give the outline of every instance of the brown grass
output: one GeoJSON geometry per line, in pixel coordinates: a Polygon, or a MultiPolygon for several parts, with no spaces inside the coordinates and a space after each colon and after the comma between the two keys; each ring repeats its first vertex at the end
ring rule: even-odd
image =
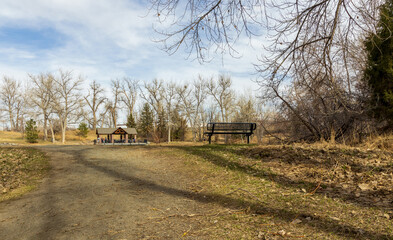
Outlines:
{"type": "MultiPolygon", "coordinates": [[[[43,133],[39,131],[39,136],[38,143],[36,144],[31,144],[27,143],[23,136],[23,134],[19,132],[7,131],[0,131],[0,143],[10,143],[26,145],[48,144],[52,144],[50,141],[51,140],[50,133],[48,137],[49,141],[45,142],[45,141],[41,140],[43,139],[43,133]]],[[[91,129],[88,133],[88,135],[86,139],[83,138],[77,135],[77,130],[69,130],[67,131],[66,132],[66,140],[67,144],[93,143],[91,142],[96,138],[96,134],[91,129]]],[[[61,140],[61,134],[59,133],[54,136],[58,145],[61,140]]]]}
{"type": "Polygon", "coordinates": [[[41,152],[35,149],[30,148],[0,147],[0,202],[4,200],[20,196],[24,193],[33,189],[37,186],[38,181],[44,177],[49,168],[49,162],[47,157],[41,152]]]}
{"type": "Polygon", "coordinates": [[[168,146],[164,152],[170,156],[174,156],[184,159],[184,165],[179,171],[186,172],[191,177],[197,180],[190,190],[204,195],[213,202],[225,205],[228,209],[242,211],[237,213],[211,219],[213,225],[206,231],[217,238],[234,239],[387,239],[393,239],[393,226],[391,218],[393,217],[393,187],[391,183],[393,176],[392,152],[344,146],[337,146],[321,143],[313,145],[303,144],[284,146],[213,145],[195,146],[168,146]]]}

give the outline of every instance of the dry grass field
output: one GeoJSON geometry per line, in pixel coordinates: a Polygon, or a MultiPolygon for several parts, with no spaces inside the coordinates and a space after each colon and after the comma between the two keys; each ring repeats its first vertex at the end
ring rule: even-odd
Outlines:
{"type": "MultiPolygon", "coordinates": [[[[51,165],[55,168],[47,181],[60,187],[55,189],[48,183],[39,188],[54,199],[61,193],[61,198],[72,202],[76,201],[89,202],[90,197],[96,201],[84,206],[84,210],[60,200],[57,207],[63,209],[60,215],[70,212],[90,211],[89,205],[96,206],[94,212],[113,212],[118,201],[128,206],[119,206],[126,215],[112,214],[103,222],[104,216],[97,216],[97,221],[103,224],[111,223],[106,232],[85,221],[96,221],[82,216],[68,216],[81,222],[53,225],[47,234],[69,229],[60,236],[67,237],[67,231],[76,228],[82,233],[97,237],[154,239],[162,238],[215,239],[393,239],[393,153],[391,136],[377,137],[357,147],[328,143],[277,145],[252,145],[234,144],[230,145],[182,142],[163,143],[140,147],[126,146],[74,146],[82,143],[73,132],[67,132],[67,140],[72,146],[66,146],[41,143],[34,145],[41,150],[14,147],[0,148],[2,159],[11,159],[2,162],[3,184],[21,190],[30,177],[20,171],[28,169],[26,163],[41,172],[45,159],[40,152],[45,151],[51,159],[51,165]],[[122,228],[119,216],[127,217],[122,228]],[[133,206],[139,206],[145,210],[141,212],[133,206]],[[136,221],[140,228],[132,230],[136,221]]],[[[24,140],[12,133],[2,134],[0,140],[22,144],[24,140]]],[[[28,193],[19,204],[35,204],[28,193]]],[[[48,222],[56,222],[58,217],[52,219],[55,210],[48,209],[48,222]]],[[[14,212],[18,215],[29,214],[33,217],[36,213],[33,206],[28,213],[14,212]]],[[[40,178],[44,174],[31,174],[40,178]]],[[[2,197],[11,195],[4,193],[2,197]]]]}
{"type": "MultiPolygon", "coordinates": [[[[24,138],[22,133],[10,131],[0,131],[0,144],[3,143],[27,144],[29,145],[24,138]]],[[[66,140],[67,144],[90,143],[88,142],[92,143],[96,136],[95,132],[91,131],[88,132],[88,135],[86,139],[82,138],[81,137],[77,135],[77,130],[68,130],[66,133],[66,140]]],[[[50,142],[45,142],[41,139],[43,139],[43,134],[41,131],[39,134],[38,144],[53,144],[50,142]]],[[[56,142],[57,140],[56,144],[59,144],[61,140],[61,136],[60,134],[56,134],[55,136],[56,142]]],[[[50,139],[50,134],[49,137],[50,139]]]]}

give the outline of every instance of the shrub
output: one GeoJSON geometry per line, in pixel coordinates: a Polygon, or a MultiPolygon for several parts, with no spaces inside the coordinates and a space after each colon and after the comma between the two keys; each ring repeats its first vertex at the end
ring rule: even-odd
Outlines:
{"type": "Polygon", "coordinates": [[[87,138],[87,135],[89,130],[87,126],[87,124],[82,122],[82,123],[79,124],[77,135],[84,138],[87,138]]]}
{"type": "Polygon", "coordinates": [[[32,143],[37,143],[38,136],[38,132],[37,128],[36,123],[33,119],[28,120],[25,127],[26,137],[27,142],[32,143]]]}

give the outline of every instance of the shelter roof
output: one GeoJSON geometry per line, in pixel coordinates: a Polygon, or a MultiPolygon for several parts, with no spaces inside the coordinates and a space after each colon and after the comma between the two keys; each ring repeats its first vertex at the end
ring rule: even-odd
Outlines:
{"type": "Polygon", "coordinates": [[[120,129],[125,131],[125,133],[130,134],[137,134],[137,132],[135,128],[123,128],[120,127],[116,128],[97,128],[96,130],[96,134],[105,135],[112,134],[116,134],[115,132],[120,129]]]}

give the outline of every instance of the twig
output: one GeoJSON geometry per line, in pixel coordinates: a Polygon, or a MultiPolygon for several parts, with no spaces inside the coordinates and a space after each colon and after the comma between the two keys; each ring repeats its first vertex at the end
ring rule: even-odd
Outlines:
{"type": "Polygon", "coordinates": [[[321,182],[319,182],[318,186],[311,192],[306,194],[305,197],[311,195],[315,194],[315,193],[319,188],[321,184],[321,182]]]}
{"type": "Polygon", "coordinates": [[[187,231],[183,233],[182,238],[184,238],[192,228],[191,224],[190,227],[187,231]]]}
{"type": "Polygon", "coordinates": [[[203,214],[187,214],[189,215],[185,214],[172,214],[174,215],[170,215],[162,217],[150,217],[147,219],[155,220],[155,219],[159,220],[163,220],[168,218],[179,217],[189,217],[204,216],[203,214]]]}

